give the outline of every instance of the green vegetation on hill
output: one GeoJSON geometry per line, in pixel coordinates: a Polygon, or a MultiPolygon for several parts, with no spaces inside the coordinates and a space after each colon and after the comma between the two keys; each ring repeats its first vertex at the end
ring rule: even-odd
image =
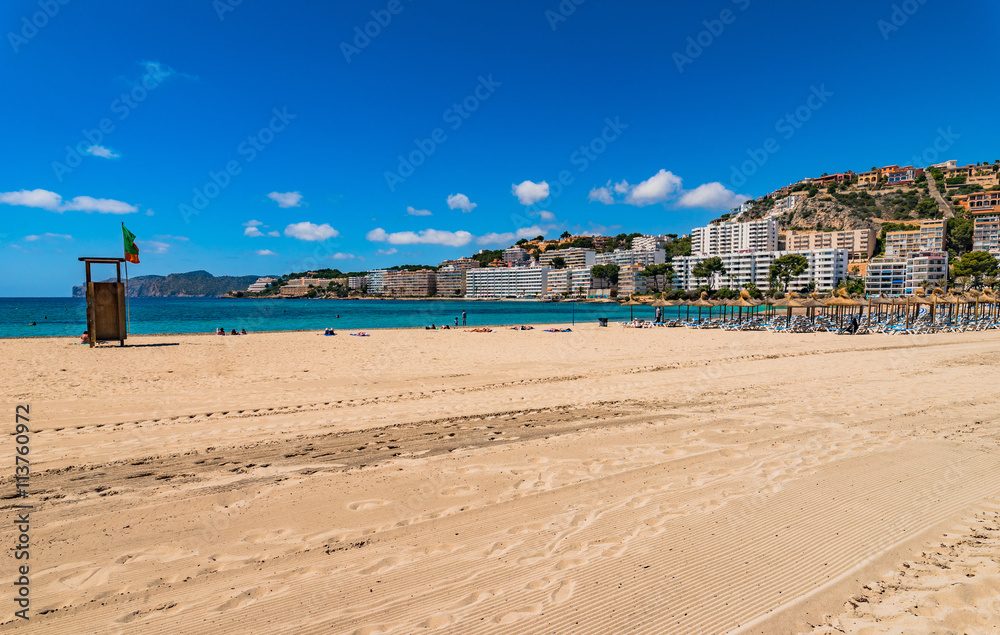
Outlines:
{"type": "MultiPolygon", "coordinates": [[[[244,289],[257,280],[258,276],[223,276],[217,277],[203,270],[185,273],[171,274],[166,276],[150,275],[131,277],[128,284],[128,293],[130,297],[212,297],[221,296],[232,291],[244,289]]],[[[85,294],[83,285],[73,287],[73,296],[82,298],[85,294]]]]}

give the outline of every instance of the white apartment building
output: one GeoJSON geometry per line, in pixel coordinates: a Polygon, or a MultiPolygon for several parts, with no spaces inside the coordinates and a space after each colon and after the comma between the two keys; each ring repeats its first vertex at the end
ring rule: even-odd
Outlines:
{"type": "Polygon", "coordinates": [[[631,245],[632,250],[643,251],[653,251],[662,249],[665,244],[671,242],[671,238],[666,235],[644,235],[633,238],[631,245]]]}
{"type": "Polygon", "coordinates": [[[248,286],[247,292],[261,292],[265,290],[269,284],[276,281],[276,278],[266,277],[261,277],[263,278],[258,278],[255,282],[248,286]]]}
{"type": "Polygon", "coordinates": [[[595,265],[603,265],[614,264],[620,267],[635,265],[640,265],[661,264],[665,263],[665,250],[661,249],[651,250],[640,250],[634,248],[630,250],[615,250],[612,252],[597,254],[595,260],[595,265]]]}
{"type": "Polygon", "coordinates": [[[873,259],[867,266],[865,278],[865,292],[870,295],[898,296],[914,294],[917,289],[924,287],[946,287],[949,266],[947,252],[941,251],[913,252],[906,257],[889,257],[873,259]]]}
{"type": "Polygon", "coordinates": [[[592,287],[592,276],[589,268],[582,267],[579,268],[549,269],[547,276],[548,295],[553,296],[567,293],[587,295],[592,287]]]}
{"type": "Polygon", "coordinates": [[[783,198],[776,200],[769,215],[774,216],[780,215],[794,208],[801,199],[803,197],[799,195],[790,195],[783,198]]]}
{"type": "Polygon", "coordinates": [[[925,220],[920,223],[919,229],[907,231],[891,231],[886,233],[885,240],[885,256],[906,258],[911,254],[919,252],[939,252],[945,250],[946,220],[925,220]]]}
{"type": "Polygon", "coordinates": [[[490,267],[478,269],[470,269],[466,271],[466,296],[477,298],[539,297],[549,293],[548,284],[548,275],[551,270],[547,267],[490,267]]]}
{"type": "MultiPolygon", "coordinates": [[[[770,267],[775,259],[788,254],[797,254],[807,257],[808,266],[803,274],[790,280],[790,290],[799,290],[811,284],[819,291],[831,291],[847,277],[848,251],[844,249],[818,249],[795,251],[746,251],[719,255],[726,270],[726,274],[716,276],[712,283],[712,287],[737,289],[752,283],[762,291],[770,289],[770,267]]],[[[706,280],[694,277],[693,268],[708,256],[675,257],[672,262],[676,277],[673,286],[690,292],[710,282],[706,280]]]]}
{"type": "Polygon", "coordinates": [[[366,276],[368,284],[368,293],[375,294],[379,294],[383,293],[386,270],[372,270],[367,272],[366,276]]]}
{"type": "Polygon", "coordinates": [[[529,259],[529,252],[521,247],[514,246],[504,250],[503,255],[503,262],[510,264],[518,264],[526,263],[529,259]]]}
{"type": "Polygon", "coordinates": [[[877,258],[870,261],[866,267],[865,282],[865,291],[867,295],[900,296],[904,294],[906,283],[906,258],[877,258]]]}
{"type": "Polygon", "coordinates": [[[367,284],[368,280],[368,276],[349,276],[348,279],[348,288],[351,290],[361,290],[367,284]]]}
{"type": "Polygon", "coordinates": [[[743,251],[776,251],[778,247],[778,220],[770,217],[758,221],[713,223],[706,227],[692,229],[692,255],[707,256],[714,256],[743,251]]]}
{"type": "Polygon", "coordinates": [[[539,265],[547,267],[551,266],[552,260],[557,257],[562,257],[567,266],[571,268],[580,267],[591,267],[595,265],[596,255],[596,251],[594,250],[579,248],[571,248],[569,249],[549,249],[542,253],[539,259],[539,265]]]}

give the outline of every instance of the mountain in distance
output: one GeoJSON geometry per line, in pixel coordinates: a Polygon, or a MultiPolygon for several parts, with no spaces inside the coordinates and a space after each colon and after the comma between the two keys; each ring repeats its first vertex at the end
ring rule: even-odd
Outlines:
{"type": "MultiPolygon", "coordinates": [[[[221,296],[231,291],[244,290],[261,276],[254,275],[248,276],[214,276],[203,269],[186,273],[170,274],[166,276],[150,275],[131,277],[128,283],[128,297],[212,297],[221,296]]],[[[73,297],[85,297],[85,285],[73,286],[73,297]]],[[[115,278],[105,280],[113,282],[115,278]]]]}

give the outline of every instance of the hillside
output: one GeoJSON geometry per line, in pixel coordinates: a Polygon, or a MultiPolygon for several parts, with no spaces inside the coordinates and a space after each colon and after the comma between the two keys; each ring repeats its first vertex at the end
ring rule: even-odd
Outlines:
{"type": "MultiPolygon", "coordinates": [[[[152,275],[139,276],[130,278],[128,288],[128,296],[133,297],[213,297],[223,295],[231,291],[244,290],[260,276],[214,276],[206,271],[200,270],[191,272],[164,276],[152,275]]],[[[84,286],[73,286],[73,297],[84,297],[84,286]]]]}
{"type": "Polygon", "coordinates": [[[869,228],[878,231],[884,223],[944,218],[952,215],[950,207],[940,199],[930,183],[922,176],[915,185],[885,186],[872,189],[845,184],[833,187],[809,188],[803,184],[793,186],[789,195],[800,198],[790,210],[779,213],[774,211],[776,204],[780,204],[784,196],[759,200],[754,207],[739,217],[739,221],[756,220],[774,214],[779,220],[782,230],[847,230],[869,228]]]}

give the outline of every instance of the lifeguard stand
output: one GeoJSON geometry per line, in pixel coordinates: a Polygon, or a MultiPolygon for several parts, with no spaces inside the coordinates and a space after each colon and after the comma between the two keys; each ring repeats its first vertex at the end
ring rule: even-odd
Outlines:
{"type": "Polygon", "coordinates": [[[87,327],[90,347],[94,347],[98,340],[118,340],[123,347],[127,336],[126,295],[125,283],[121,279],[121,264],[125,262],[124,258],[102,258],[80,257],[79,260],[85,263],[86,275],[87,327]],[[116,266],[117,282],[93,282],[91,275],[91,264],[112,264],[116,266]]]}

